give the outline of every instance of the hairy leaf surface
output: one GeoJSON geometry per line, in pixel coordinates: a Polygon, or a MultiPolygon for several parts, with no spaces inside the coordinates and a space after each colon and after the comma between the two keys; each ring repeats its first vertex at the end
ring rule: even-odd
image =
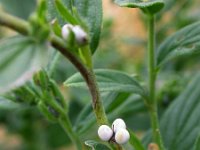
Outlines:
{"type": "Polygon", "coordinates": [[[39,69],[39,68],[45,66],[48,60],[47,57],[47,48],[42,46],[41,45],[36,43],[30,38],[25,37],[21,36],[15,36],[17,37],[13,37],[6,39],[2,40],[0,43],[0,93],[5,92],[16,87],[23,85],[25,82],[31,78],[33,73],[39,69]]]}
{"type": "Polygon", "coordinates": [[[170,36],[158,47],[157,52],[157,66],[160,67],[161,65],[166,63],[166,62],[179,56],[189,55],[194,54],[199,54],[200,52],[200,22],[199,22],[192,24],[185,27],[179,31],[170,36]]]}
{"type": "MultiPolygon", "coordinates": [[[[120,92],[131,92],[136,93],[141,95],[145,95],[145,91],[135,79],[127,74],[119,71],[104,69],[97,69],[93,72],[95,72],[98,84],[101,92],[117,91],[120,92]]],[[[64,84],[65,86],[72,87],[78,87],[85,88],[86,86],[86,85],[80,73],[76,73],[65,81],[64,84]]]]}

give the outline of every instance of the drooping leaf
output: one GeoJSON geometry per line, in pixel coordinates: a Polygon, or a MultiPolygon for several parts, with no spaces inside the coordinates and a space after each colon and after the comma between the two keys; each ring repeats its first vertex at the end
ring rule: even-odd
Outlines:
{"type": "Polygon", "coordinates": [[[115,0],[115,3],[122,7],[138,8],[139,8],[145,12],[146,13],[154,14],[155,13],[159,12],[164,6],[164,1],[162,0],[115,0]]]}
{"type": "Polygon", "coordinates": [[[107,146],[92,140],[87,140],[89,141],[85,141],[85,145],[86,145],[92,149],[90,150],[109,150],[111,149],[107,147],[107,146]]]}
{"type": "Polygon", "coordinates": [[[160,67],[161,65],[166,63],[166,62],[179,56],[189,55],[196,54],[200,53],[200,22],[198,22],[187,26],[179,31],[170,36],[158,47],[157,52],[157,66],[160,67]]]}
{"type": "MultiPolygon", "coordinates": [[[[145,95],[145,91],[135,79],[127,74],[119,71],[104,69],[97,69],[94,71],[96,76],[100,91],[101,92],[117,91],[120,92],[131,92],[139,94],[144,96],[145,95]]],[[[64,84],[65,86],[72,87],[78,87],[85,88],[86,86],[86,85],[80,73],[76,73],[65,81],[64,84]]]]}
{"type": "Polygon", "coordinates": [[[16,36],[6,39],[2,40],[0,43],[0,93],[2,93],[19,86],[23,85],[27,80],[31,78],[33,73],[39,69],[39,68],[45,66],[48,60],[47,57],[47,48],[40,45],[40,44],[36,43],[30,38],[25,37],[21,36],[16,36]]]}
{"type": "MultiPolygon", "coordinates": [[[[196,140],[199,136],[200,130],[200,99],[199,101],[200,95],[200,74],[198,74],[189,85],[183,92],[169,107],[163,116],[161,120],[161,125],[160,123],[161,131],[161,132],[166,149],[171,150],[186,150],[193,149],[196,140]]],[[[150,134],[147,135],[145,142],[146,144],[150,142],[150,134]]]]}

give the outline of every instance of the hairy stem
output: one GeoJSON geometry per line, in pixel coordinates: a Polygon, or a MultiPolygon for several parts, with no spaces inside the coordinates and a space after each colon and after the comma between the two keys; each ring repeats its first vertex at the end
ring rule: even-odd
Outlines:
{"type": "Polygon", "coordinates": [[[54,36],[51,40],[52,45],[57,49],[73,63],[73,64],[79,71],[82,75],[86,82],[89,88],[93,101],[93,107],[96,117],[97,121],[99,125],[104,124],[108,124],[108,123],[104,108],[100,99],[100,95],[97,84],[95,76],[92,69],[90,68],[85,68],[87,67],[83,65],[81,61],[74,56],[71,52],[66,50],[64,43],[58,38],[54,36]]]}
{"type": "Polygon", "coordinates": [[[155,32],[154,27],[155,29],[154,20],[154,16],[152,15],[153,16],[148,16],[148,41],[149,39],[148,46],[148,62],[149,86],[149,106],[150,104],[149,111],[151,120],[151,124],[153,131],[153,138],[154,142],[155,142],[159,145],[160,149],[160,150],[164,150],[164,146],[162,140],[161,134],[160,133],[158,117],[157,110],[157,102],[155,96],[155,87],[156,77],[155,60],[155,32]]]}

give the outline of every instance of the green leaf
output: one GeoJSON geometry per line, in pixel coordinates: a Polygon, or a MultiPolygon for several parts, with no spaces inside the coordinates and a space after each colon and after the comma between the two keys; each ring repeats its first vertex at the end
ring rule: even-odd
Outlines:
{"type": "Polygon", "coordinates": [[[89,28],[90,38],[91,36],[90,42],[90,46],[92,53],[94,53],[98,45],[101,32],[102,20],[102,0],[75,0],[74,2],[74,6],[75,6],[80,16],[84,19],[87,24],[89,28]]]}
{"type": "MultiPolygon", "coordinates": [[[[106,113],[109,119],[109,120],[113,120],[120,116],[127,116],[131,115],[132,116],[138,113],[144,112],[145,108],[144,104],[141,97],[137,95],[132,95],[129,93],[123,93],[111,92],[104,95],[102,95],[102,99],[106,113]],[[133,107],[128,107],[131,106],[133,107]]],[[[91,104],[89,104],[85,106],[79,114],[74,127],[75,127],[75,131],[80,135],[84,134],[87,131],[95,124],[95,118],[94,113],[93,113],[91,104]]]]}
{"type": "Polygon", "coordinates": [[[28,18],[31,13],[32,12],[33,12],[36,6],[36,1],[34,0],[0,0],[0,4],[2,4],[2,5],[5,10],[13,15],[26,19],[28,18]]]}
{"type": "Polygon", "coordinates": [[[194,144],[194,149],[192,150],[199,150],[200,148],[200,136],[199,136],[196,141],[195,146],[194,144]]]}
{"type": "Polygon", "coordinates": [[[179,56],[189,55],[196,54],[200,53],[200,22],[199,22],[192,24],[185,27],[179,31],[174,34],[170,36],[158,47],[157,52],[157,66],[159,67],[164,64],[168,61],[175,58],[179,56]]]}
{"type": "Polygon", "coordinates": [[[67,8],[67,7],[64,6],[60,0],[55,0],[55,5],[59,13],[64,19],[66,22],[73,24],[78,24],[78,22],[73,16],[67,8]]]}
{"type": "Polygon", "coordinates": [[[4,97],[0,96],[0,109],[6,109],[4,110],[13,109],[19,108],[19,105],[16,103],[4,97]]]}
{"type": "Polygon", "coordinates": [[[141,142],[135,134],[130,130],[129,129],[130,137],[129,143],[137,150],[145,150],[145,149],[141,142]]]}
{"type": "Polygon", "coordinates": [[[15,89],[5,93],[4,96],[5,97],[13,101],[14,102],[18,103],[27,104],[32,106],[37,104],[38,100],[38,95],[39,95],[37,91],[36,93],[36,88],[35,88],[33,83],[31,82],[26,82],[26,84],[24,84],[24,85],[17,88],[15,88],[15,89]]]}
{"type": "Polygon", "coordinates": [[[66,19],[69,22],[75,23],[73,17],[76,18],[76,23],[77,25],[77,21],[84,29],[85,27],[85,23],[87,26],[89,31],[90,39],[90,48],[92,52],[93,53],[94,53],[98,45],[100,37],[101,32],[102,20],[102,1],[100,0],[78,0],[74,1],[74,5],[71,0],[62,0],[63,5],[64,6],[61,6],[62,4],[57,4],[57,8],[59,8],[59,11],[62,16],[64,16],[65,20],[63,20],[59,13],[55,11],[56,7],[54,1],[55,0],[49,0],[48,3],[48,16],[49,20],[57,19],[61,26],[67,23],[66,19]],[[71,16],[69,12],[73,12],[73,16],[71,16]],[[68,8],[68,10],[64,8],[64,7],[68,8]],[[82,20],[79,19],[81,18],[82,20]]]}
{"type": "Polygon", "coordinates": [[[164,1],[162,0],[115,0],[115,3],[122,7],[138,8],[139,8],[146,13],[154,14],[160,11],[164,6],[164,1]]]}
{"type": "Polygon", "coordinates": [[[45,66],[48,60],[47,57],[47,48],[34,42],[31,38],[29,38],[21,36],[16,36],[9,38],[5,39],[0,42],[0,79],[0,93],[2,93],[19,86],[23,85],[27,80],[31,79],[33,73],[39,69],[41,67],[45,66]]]}
{"type": "Polygon", "coordinates": [[[195,143],[195,140],[199,137],[200,129],[200,103],[199,99],[200,95],[200,74],[198,74],[189,85],[183,92],[169,107],[162,118],[160,128],[161,126],[161,131],[164,142],[166,149],[171,150],[188,150],[192,149],[195,143]]]}
{"type": "MultiPolygon", "coordinates": [[[[63,25],[67,23],[65,20],[63,20],[62,16],[57,12],[59,11],[55,11],[56,9],[55,0],[49,0],[47,1],[48,13],[48,18],[51,22],[53,19],[57,19],[60,24],[63,25]]],[[[71,0],[62,0],[62,2],[64,5],[65,6],[70,10],[71,10],[71,5],[72,7],[71,0]]]]}
{"type": "Polygon", "coordinates": [[[107,147],[107,146],[92,140],[87,140],[89,141],[85,141],[85,145],[86,145],[92,149],[90,150],[109,150],[111,149],[107,147]]]}
{"type": "MultiPolygon", "coordinates": [[[[108,92],[112,91],[125,92],[132,92],[143,96],[145,95],[145,91],[135,79],[127,74],[119,71],[104,69],[97,69],[94,71],[96,76],[100,91],[101,92],[108,92]]],[[[80,73],[76,73],[65,81],[64,84],[65,86],[72,87],[77,87],[86,88],[86,85],[80,73]]]]}

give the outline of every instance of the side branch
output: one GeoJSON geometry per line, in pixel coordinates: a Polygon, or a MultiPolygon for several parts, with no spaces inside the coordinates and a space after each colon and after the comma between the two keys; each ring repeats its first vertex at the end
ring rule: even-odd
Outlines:
{"type": "MultiPolygon", "coordinates": [[[[105,115],[104,108],[103,110],[102,104],[99,98],[100,97],[99,94],[98,88],[94,79],[94,75],[92,71],[84,66],[80,60],[68,49],[60,38],[54,35],[50,35],[49,40],[49,41],[53,47],[61,53],[67,58],[70,60],[70,61],[77,69],[81,74],[86,82],[89,88],[89,90],[91,94],[93,102],[93,106],[97,120],[98,124],[107,124],[107,119],[105,115]]],[[[28,22],[25,21],[21,19],[10,15],[2,11],[0,11],[0,25],[2,25],[10,28],[18,32],[23,35],[28,35],[30,26],[29,26],[28,22]]]]}
{"type": "Polygon", "coordinates": [[[0,10],[0,25],[2,25],[10,28],[24,35],[28,35],[29,30],[29,26],[28,22],[25,21],[19,18],[15,17],[3,12],[3,11],[0,10]]]}

